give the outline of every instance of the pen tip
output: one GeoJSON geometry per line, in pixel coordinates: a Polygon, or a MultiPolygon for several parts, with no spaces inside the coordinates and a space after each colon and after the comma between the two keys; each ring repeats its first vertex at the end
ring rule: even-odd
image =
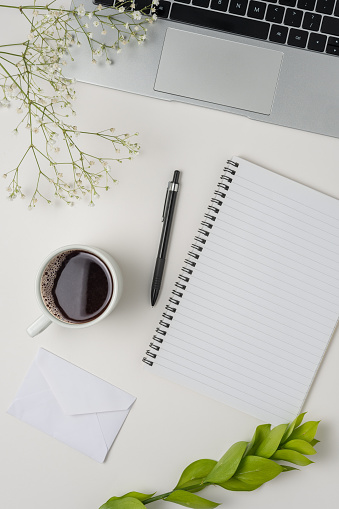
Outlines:
{"type": "Polygon", "coordinates": [[[151,294],[151,306],[154,307],[155,303],[156,303],[159,292],[158,289],[153,288],[151,294]]]}

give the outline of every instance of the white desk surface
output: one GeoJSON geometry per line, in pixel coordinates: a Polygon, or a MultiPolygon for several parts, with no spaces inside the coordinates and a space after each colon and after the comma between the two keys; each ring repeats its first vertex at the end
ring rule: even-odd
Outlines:
{"type": "MultiPolygon", "coordinates": [[[[163,493],[174,487],[183,468],[196,459],[205,458],[218,459],[234,441],[250,439],[260,421],[156,376],[144,369],[141,359],[150,340],[224,163],[231,155],[238,155],[298,181],[339,198],[339,140],[255,122],[242,117],[177,103],[170,103],[77,83],[77,125],[101,129],[115,126],[119,132],[140,131],[141,153],[133,162],[113,167],[112,173],[120,183],[103,195],[95,208],[89,208],[84,201],[73,208],[58,204],[51,206],[41,204],[32,212],[27,211],[27,202],[6,200],[6,180],[2,181],[0,195],[1,232],[1,255],[0,418],[0,507],[8,509],[97,509],[112,495],[120,495],[132,490],[163,493]],[[41,346],[135,395],[137,400],[104,464],[99,464],[52,438],[8,415],[6,411],[37,351],[41,346]],[[95,327],[75,331],[53,325],[34,340],[29,338],[24,329],[40,314],[34,293],[34,278],[41,261],[53,249],[72,243],[81,243],[100,247],[112,253],[122,267],[125,285],[123,297],[114,313],[95,327]],[[150,307],[150,286],[161,227],[160,219],[167,182],[176,168],[182,170],[181,188],[161,296],[155,308],[150,307]]],[[[250,493],[228,492],[219,488],[209,488],[201,493],[231,509],[335,508],[338,502],[339,411],[338,398],[339,376],[339,333],[337,329],[305,405],[310,420],[323,419],[317,436],[321,440],[314,464],[295,472],[285,473],[258,490],[250,493]]],[[[25,146],[9,133],[15,126],[16,112],[2,109],[0,126],[1,174],[14,165],[25,146]]],[[[12,26],[18,26],[17,13],[8,12],[2,17],[1,40],[13,41],[12,26]]],[[[92,151],[97,147],[94,138],[90,143],[92,151]]],[[[167,503],[155,502],[155,509],[167,503]]]]}

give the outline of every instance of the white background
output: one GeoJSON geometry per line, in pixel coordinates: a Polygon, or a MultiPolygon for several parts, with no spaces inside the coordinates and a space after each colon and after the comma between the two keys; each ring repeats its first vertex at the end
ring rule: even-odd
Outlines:
{"type": "MultiPolygon", "coordinates": [[[[8,509],[96,509],[110,497],[133,490],[162,493],[173,488],[186,465],[199,458],[218,459],[234,441],[250,440],[258,420],[157,377],[144,369],[141,361],[213,190],[216,181],[227,158],[237,155],[319,190],[339,198],[339,140],[256,122],[238,116],[182,104],[169,103],[78,83],[76,107],[78,114],[76,121],[79,128],[105,129],[114,125],[119,133],[140,131],[141,154],[137,159],[121,166],[114,165],[112,173],[119,181],[92,209],[84,202],[71,209],[61,203],[51,206],[41,203],[29,213],[25,200],[7,201],[6,196],[6,180],[0,180],[1,253],[0,420],[0,507],[8,509]],[[138,398],[104,464],[99,464],[7,414],[7,410],[39,347],[43,347],[129,392],[138,398]],[[24,329],[40,314],[34,293],[34,278],[40,264],[50,251],[70,243],[88,244],[105,249],[117,259],[124,274],[125,290],[120,304],[110,317],[93,328],[75,331],[53,325],[36,339],[29,338],[24,329]],[[176,168],[182,170],[181,187],[162,291],[157,305],[152,309],[150,305],[150,286],[161,227],[160,221],[166,185],[176,168]]],[[[339,339],[337,330],[305,405],[308,420],[322,419],[318,434],[320,441],[314,464],[295,472],[285,473],[253,493],[228,492],[212,487],[200,493],[233,509],[324,507],[331,509],[337,506],[337,492],[339,443],[338,370],[339,339]]],[[[14,167],[26,145],[23,139],[11,135],[18,117],[14,108],[0,111],[1,174],[14,167]]],[[[1,9],[1,42],[20,40],[29,30],[18,13],[1,9]]],[[[36,169],[33,163],[27,165],[27,195],[36,169]]],[[[91,151],[97,151],[97,141],[88,140],[91,151]]],[[[166,502],[152,504],[156,509],[166,502]]]]}

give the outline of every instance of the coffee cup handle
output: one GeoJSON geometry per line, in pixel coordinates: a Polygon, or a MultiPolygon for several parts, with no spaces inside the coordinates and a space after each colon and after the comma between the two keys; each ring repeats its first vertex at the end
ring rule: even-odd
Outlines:
{"type": "Polygon", "coordinates": [[[27,328],[27,333],[32,337],[34,337],[39,334],[47,328],[52,322],[47,316],[43,315],[41,315],[36,321],[27,328]]]}

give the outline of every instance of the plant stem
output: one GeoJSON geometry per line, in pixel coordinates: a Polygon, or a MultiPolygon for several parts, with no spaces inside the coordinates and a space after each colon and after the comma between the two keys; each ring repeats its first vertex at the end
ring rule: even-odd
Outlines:
{"type": "MultiPolygon", "coordinates": [[[[158,500],[165,499],[171,494],[175,491],[178,491],[175,489],[171,491],[163,494],[148,498],[142,502],[144,505],[158,500]]],[[[182,490],[187,491],[197,490],[198,488],[202,488],[203,485],[202,484],[198,484],[183,488],[177,488],[182,490]]],[[[204,485],[207,486],[208,484],[204,485]]]]}

